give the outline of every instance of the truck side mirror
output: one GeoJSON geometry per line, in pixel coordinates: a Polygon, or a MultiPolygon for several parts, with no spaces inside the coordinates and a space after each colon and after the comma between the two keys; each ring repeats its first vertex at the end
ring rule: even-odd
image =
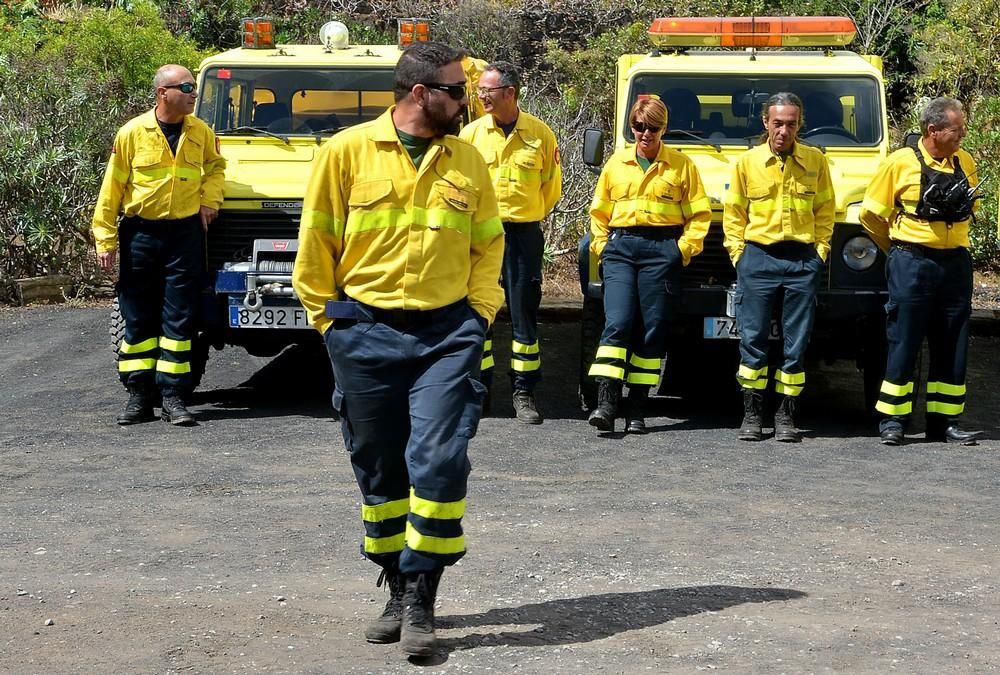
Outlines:
{"type": "Polygon", "coordinates": [[[582,152],[583,156],[583,160],[588,169],[595,174],[599,174],[603,163],[604,141],[604,135],[602,131],[597,129],[589,128],[584,130],[583,148],[582,152]]]}

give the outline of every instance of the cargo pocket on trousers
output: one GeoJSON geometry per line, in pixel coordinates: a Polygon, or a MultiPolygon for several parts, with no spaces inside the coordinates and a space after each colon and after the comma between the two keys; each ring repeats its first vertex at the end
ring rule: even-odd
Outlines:
{"type": "Polygon", "coordinates": [[[476,435],[478,428],[478,424],[482,414],[482,406],[488,392],[487,387],[471,375],[466,377],[466,385],[471,390],[466,398],[463,413],[457,431],[458,436],[470,439],[476,435]]]}
{"type": "Polygon", "coordinates": [[[348,452],[353,452],[353,434],[347,416],[347,403],[345,395],[338,385],[335,384],[334,390],[332,396],[332,406],[341,425],[346,448],[348,452]]]}

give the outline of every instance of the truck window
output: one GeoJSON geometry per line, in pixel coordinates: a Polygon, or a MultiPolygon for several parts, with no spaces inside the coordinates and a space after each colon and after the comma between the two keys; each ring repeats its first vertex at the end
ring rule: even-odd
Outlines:
{"type": "Polygon", "coordinates": [[[212,68],[206,71],[196,114],[217,131],[239,127],[253,127],[279,133],[333,133],[341,128],[374,119],[393,102],[393,71],[389,69],[367,69],[323,68],[312,66],[308,70],[288,68],[212,68]]]}
{"type": "MultiPolygon", "coordinates": [[[[646,73],[634,77],[631,87],[629,106],[641,95],[659,96],[669,109],[667,141],[673,144],[697,144],[689,134],[723,145],[745,145],[764,132],[760,117],[762,104],[774,93],[787,91],[797,94],[803,102],[805,120],[800,133],[805,141],[824,146],[876,146],[883,138],[881,103],[878,84],[873,78],[842,76],[836,78],[715,76],[709,77],[689,76],[666,73],[646,73]]],[[[635,141],[626,122],[623,134],[629,142],[635,141]]]]}

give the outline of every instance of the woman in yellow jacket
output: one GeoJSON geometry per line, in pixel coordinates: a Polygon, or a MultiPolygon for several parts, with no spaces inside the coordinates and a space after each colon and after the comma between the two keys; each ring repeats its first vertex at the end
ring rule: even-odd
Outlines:
{"type": "Polygon", "coordinates": [[[674,305],[679,300],[681,270],[701,249],[710,224],[711,208],[695,164],[684,155],[663,145],[661,139],[668,123],[668,108],[656,97],[641,97],[631,108],[628,120],[636,142],[612,155],[601,173],[590,210],[593,253],[600,255],[603,271],[604,305],[606,321],[593,365],[588,373],[598,380],[598,407],[590,414],[589,423],[601,431],[613,431],[624,382],[628,384],[626,404],[626,432],[645,433],[644,406],[650,388],[657,385],[666,345],[667,325],[674,305]]]}

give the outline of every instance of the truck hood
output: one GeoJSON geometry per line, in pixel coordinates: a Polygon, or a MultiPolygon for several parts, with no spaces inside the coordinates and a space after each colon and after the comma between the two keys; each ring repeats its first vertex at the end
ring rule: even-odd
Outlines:
{"type": "Polygon", "coordinates": [[[265,138],[225,138],[220,138],[221,151],[227,162],[224,200],[259,200],[263,199],[302,200],[311,170],[311,163],[319,148],[314,138],[291,138],[288,145],[277,139],[265,138]]]}

